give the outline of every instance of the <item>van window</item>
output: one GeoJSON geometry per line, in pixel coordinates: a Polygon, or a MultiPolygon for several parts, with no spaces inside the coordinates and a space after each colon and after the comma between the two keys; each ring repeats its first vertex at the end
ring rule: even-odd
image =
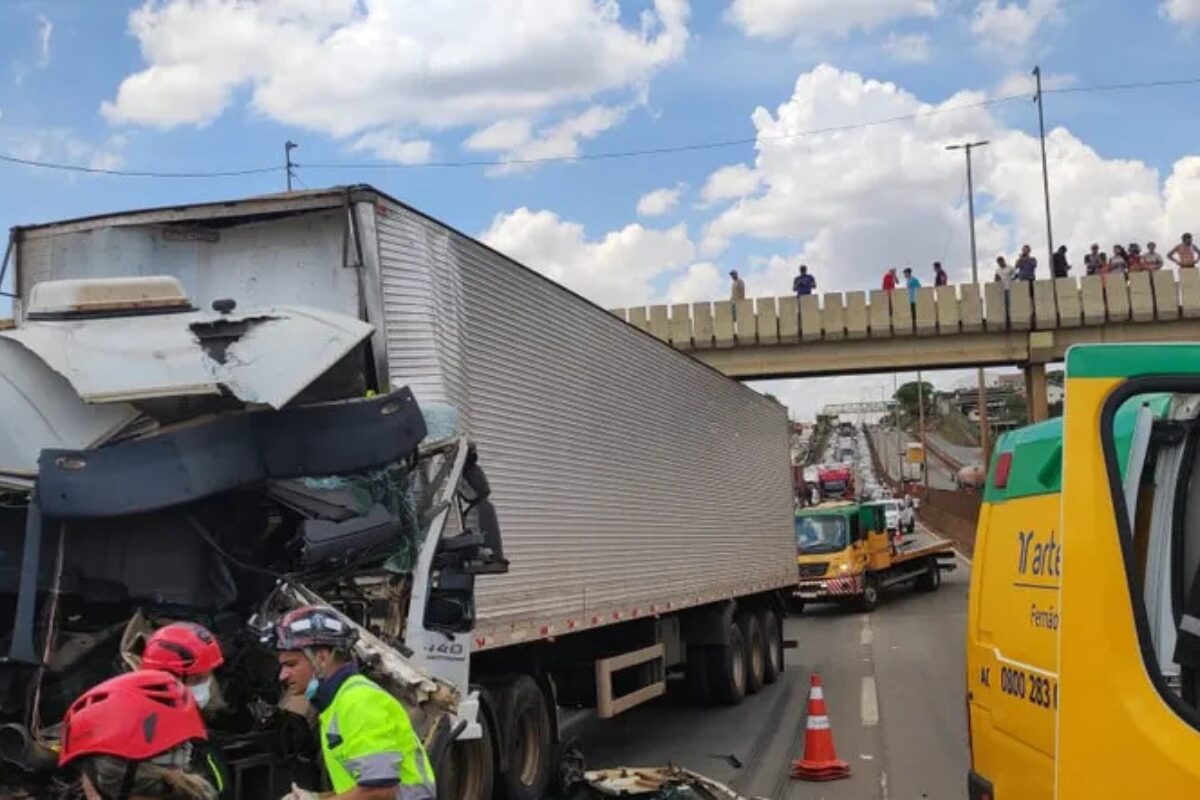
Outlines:
{"type": "Polygon", "coordinates": [[[1149,641],[1144,643],[1148,670],[1161,689],[1182,699],[1189,706],[1200,709],[1200,446],[1200,393],[1190,392],[1136,394],[1121,402],[1104,432],[1115,506],[1124,519],[1117,520],[1128,542],[1130,589],[1145,624],[1138,628],[1149,641]]]}

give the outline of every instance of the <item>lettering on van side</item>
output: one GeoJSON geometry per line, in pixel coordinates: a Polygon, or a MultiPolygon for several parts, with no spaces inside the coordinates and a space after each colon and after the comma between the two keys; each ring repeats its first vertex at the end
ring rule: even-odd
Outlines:
{"type": "MultiPolygon", "coordinates": [[[[1061,574],[1061,565],[1062,555],[1061,544],[1056,541],[1056,534],[1053,530],[1043,542],[1035,531],[1018,532],[1017,573],[1021,576],[1059,578],[1061,574]]],[[[1032,585],[1036,588],[1058,588],[1050,585],[1032,585]]],[[[1020,584],[1027,586],[1031,584],[1020,584]]]]}

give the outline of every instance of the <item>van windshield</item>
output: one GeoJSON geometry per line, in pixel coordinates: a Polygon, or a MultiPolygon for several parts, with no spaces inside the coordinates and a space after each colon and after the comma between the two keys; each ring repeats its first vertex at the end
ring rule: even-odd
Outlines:
{"type": "Polygon", "coordinates": [[[800,552],[804,554],[831,553],[843,550],[848,544],[846,518],[839,516],[830,515],[826,516],[810,516],[797,518],[796,523],[797,544],[800,552]]]}

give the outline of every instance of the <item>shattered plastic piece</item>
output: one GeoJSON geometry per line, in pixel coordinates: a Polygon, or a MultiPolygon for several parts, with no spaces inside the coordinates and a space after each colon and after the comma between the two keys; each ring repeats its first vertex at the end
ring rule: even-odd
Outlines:
{"type": "Polygon", "coordinates": [[[587,771],[567,789],[571,797],[640,797],[655,800],[749,800],[727,786],[690,770],[673,766],[649,768],[619,768],[587,771]]]}
{"type": "Polygon", "coordinates": [[[427,431],[427,442],[433,442],[453,438],[460,434],[460,423],[458,410],[452,404],[444,403],[423,401],[420,407],[426,423],[427,431]]]}

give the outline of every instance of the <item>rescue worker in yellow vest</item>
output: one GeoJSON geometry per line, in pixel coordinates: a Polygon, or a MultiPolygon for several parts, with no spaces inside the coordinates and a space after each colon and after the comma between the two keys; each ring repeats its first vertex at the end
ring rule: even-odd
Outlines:
{"type": "Polygon", "coordinates": [[[335,798],[339,800],[435,800],[436,793],[432,766],[403,706],[388,692],[358,672],[351,651],[358,634],[331,607],[309,606],[289,611],[275,626],[274,641],[280,667],[279,679],[289,693],[306,695],[319,714],[319,734],[323,760],[334,792],[321,794],[294,786],[284,800],[313,800],[317,798],[335,798]]]}

